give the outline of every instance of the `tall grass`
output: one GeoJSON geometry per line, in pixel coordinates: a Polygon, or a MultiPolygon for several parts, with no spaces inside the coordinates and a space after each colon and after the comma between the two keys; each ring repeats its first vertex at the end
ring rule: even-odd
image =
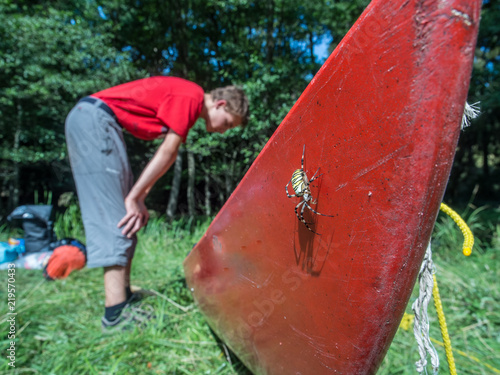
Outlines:
{"type": "MultiPolygon", "coordinates": [[[[9,368],[5,354],[0,357],[0,373],[23,374],[247,374],[244,366],[235,359],[229,364],[225,352],[214,337],[184,284],[182,260],[207,229],[210,220],[202,218],[184,219],[170,222],[154,218],[141,233],[132,272],[132,284],[155,292],[144,301],[154,307],[157,318],[143,330],[111,336],[103,335],[100,328],[100,319],[104,310],[101,269],[85,269],[72,273],[68,279],[55,282],[44,282],[40,271],[16,270],[16,297],[17,321],[16,368],[9,368]]],[[[440,289],[453,346],[463,354],[479,359],[479,363],[457,352],[455,356],[458,372],[462,374],[495,374],[490,366],[500,369],[500,342],[498,245],[500,241],[499,212],[491,209],[477,209],[466,214],[467,220],[482,235],[476,237],[477,247],[470,258],[461,256],[461,234],[447,217],[439,216],[434,235],[433,249],[440,289]]],[[[414,362],[418,359],[417,348],[412,332],[400,328],[380,369],[379,374],[415,374],[414,362]]],[[[57,218],[55,227],[57,235],[84,238],[77,206],[70,206],[66,212],[57,218]]],[[[430,306],[431,338],[441,341],[434,309],[430,306]]],[[[442,365],[440,374],[446,373],[447,367],[443,349],[437,346],[442,365]]],[[[5,315],[0,317],[0,329],[6,332],[7,323],[5,315]]],[[[8,340],[2,334],[1,349],[8,347],[8,340]]],[[[0,290],[0,299],[6,300],[4,290],[0,290]]],[[[5,229],[0,235],[3,241],[8,233],[5,229]]],[[[416,290],[410,302],[416,298],[416,290]]]]}
{"type": "Polygon", "coordinates": [[[69,205],[65,211],[61,214],[58,214],[54,225],[54,231],[57,238],[63,238],[68,237],[77,239],[84,242],[84,231],[83,224],[81,220],[81,214],[79,206],[75,201],[74,203],[69,205]]]}

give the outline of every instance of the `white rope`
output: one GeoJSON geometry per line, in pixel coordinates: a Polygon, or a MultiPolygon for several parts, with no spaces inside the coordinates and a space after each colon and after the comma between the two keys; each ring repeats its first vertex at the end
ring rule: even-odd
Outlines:
{"type": "Polygon", "coordinates": [[[436,350],[430,341],[429,330],[429,320],[427,310],[428,304],[432,298],[434,266],[432,260],[431,244],[429,242],[419,275],[419,295],[417,299],[412,305],[412,309],[415,316],[414,321],[414,335],[417,342],[420,360],[416,362],[416,369],[418,373],[426,372],[427,359],[429,354],[434,375],[438,373],[439,365],[439,358],[436,350]]]}
{"type": "Polygon", "coordinates": [[[479,106],[479,102],[474,103],[470,105],[466,102],[465,104],[464,111],[462,118],[461,127],[462,130],[467,127],[470,126],[470,121],[473,119],[478,117],[480,113],[479,106]]]}
{"type": "MultiPolygon", "coordinates": [[[[437,352],[430,339],[429,328],[428,305],[432,298],[434,279],[433,281],[434,265],[432,259],[431,243],[429,242],[419,274],[419,295],[416,301],[413,303],[412,308],[414,315],[414,335],[417,342],[420,359],[415,363],[416,369],[418,373],[427,373],[427,355],[429,355],[434,375],[438,374],[439,366],[439,358],[437,352]]],[[[479,101],[471,105],[466,102],[464,108],[464,112],[462,118],[461,129],[463,130],[470,125],[471,120],[479,116],[480,112],[478,105],[479,101]]]]}

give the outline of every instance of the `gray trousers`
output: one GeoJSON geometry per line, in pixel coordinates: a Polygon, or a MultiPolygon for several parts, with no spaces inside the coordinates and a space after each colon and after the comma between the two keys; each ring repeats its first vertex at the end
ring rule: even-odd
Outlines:
{"type": "Polygon", "coordinates": [[[117,224],[126,214],[124,200],[133,185],[133,177],[127,155],[122,129],[113,117],[98,107],[102,101],[98,100],[94,103],[79,102],[71,111],[67,117],[65,125],[66,139],[71,166],[79,200],[86,237],[88,267],[125,266],[133,256],[137,241],[135,236],[131,239],[121,234],[121,229],[117,228],[117,224]]]}

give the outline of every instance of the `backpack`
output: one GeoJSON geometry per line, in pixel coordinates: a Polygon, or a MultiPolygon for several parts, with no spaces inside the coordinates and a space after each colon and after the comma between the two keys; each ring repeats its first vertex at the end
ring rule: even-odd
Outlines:
{"type": "Polygon", "coordinates": [[[53,230],[53,222],[51,219],[53,206],[49,205],[24,205],[16,208],[7,218],[8,221],[20,221],[24,232],[24,242],[26,254],[36,252],[47,251],[51,242],[55,241],[55,236],[53,230]]]}

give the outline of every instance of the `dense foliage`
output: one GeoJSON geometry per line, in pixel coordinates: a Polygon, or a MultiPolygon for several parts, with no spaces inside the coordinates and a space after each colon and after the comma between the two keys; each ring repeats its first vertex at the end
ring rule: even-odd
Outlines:
{"type": "MultiPolygon", "coordinates": [[[[204,132],[200,124],[194,127],[183,149],[175,180],[174,168],[161,179],[148,199],[148,205],[163,215],[169,203],[176,213],[211,213],[220,208],[259,152],[323,62],[315,49],[326,41],[332,50],[351,26],[367,4],[368,0],[344,1],[318,0],[314,1],[284,0],[257,1],[243,0],[108,0],[104,2],[89,0],[48,0],[28,1],[0,0],[0,134],[1,156],[0,217],[19,204],[33,202],[35,193],[52,192],[57,199],[64,192],[74,190],[64,142],[64,118],[78,98],[119,83],[150,75],[168,74],[193,80],[208,90],[231,83],[242,85],[250,96],[252,115],[248,128],[234,130],[223,136],[204,132]],[[180,186],[178,198],[169,193],[180,186]]],[[[469,199],[478,185],[478,198],[492,200],[499,195],[498,155],[500,122],[498,22],[500,10],[497,1],[484,1],[483,15],[471,88],[471,101],[481,101],[482,115],[462,137],[448,192],[449,198],[460,202],[469,199]]],[[[128,137],[127,142],[134,171],[138,174],[158,146],[128,137]]]]}

